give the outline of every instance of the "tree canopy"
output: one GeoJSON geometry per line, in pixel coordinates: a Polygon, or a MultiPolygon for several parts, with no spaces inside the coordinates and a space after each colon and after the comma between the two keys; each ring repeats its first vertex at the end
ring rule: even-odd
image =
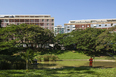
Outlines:
{"type": "Polygon", "coordinates": [[[33,52],[41,48],[45,48],[45,45],[52,43],[53,43],[54,35],[50,30],[42,28],[42,27],[35,25],[31,25],[23,24],[17,25],[11,24],[13,25],[8,25],[8,26],[4,28],[0,28],[0,55],[6,55],[11,56],[16,53],[22,53],[24,54],[20,56],[26,57],[25,58],[26,62],[28,62],[29,58],[33,58],[28,56],[31,54],[32,56],[33,52]],[[30,51],[29,51],[29,49],[32,50],[34,51],[30,51]]]}

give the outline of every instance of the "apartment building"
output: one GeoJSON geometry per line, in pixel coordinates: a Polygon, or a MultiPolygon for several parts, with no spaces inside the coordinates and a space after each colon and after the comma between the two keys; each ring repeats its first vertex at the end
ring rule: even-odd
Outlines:
{"type": "Polygon", "coordinates": [[[51,29],[49,30],[54,30],[54,17],[52,17],[49,15],[0,15],[0,20],[2,20],[1,26],[3,27],[7,27],[5,26],[12,24],[18,25],[23,23],[27,24],[31,24],[38,25],[44,28],[51,29]]]}
{"type": "Polygon", "coordinates": [[[58,25],[54,27],[54,35],[61,34],[65,33],[64,32],[64,27],[61,26],[63,25],[58,25]]]}
{"type": "Polygon", "coordinates": [[[65,33],[68,33],[74,30],[79,29],[85,29],[90,27],[94,28],[103,29],[108,29],[116,25],[116,19],[89,19],[87,20],[70,20],[69,23],[65,23],[64,25],[64,29],[65,33]]]}

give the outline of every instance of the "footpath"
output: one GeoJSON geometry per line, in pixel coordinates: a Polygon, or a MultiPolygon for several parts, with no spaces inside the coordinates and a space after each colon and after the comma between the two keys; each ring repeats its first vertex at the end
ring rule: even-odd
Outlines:
{"type": "MultiPolygon", "coordinates": [[[[89,61],[89,59],[61,59],[63,60],[59,60],[62,61],[89,61]]],[[[116,60],[107,60],[97,59],[93,59],[93,61],[100,61],[104,62],[102,61],[107,62],[116,62],[116,60]]]]}

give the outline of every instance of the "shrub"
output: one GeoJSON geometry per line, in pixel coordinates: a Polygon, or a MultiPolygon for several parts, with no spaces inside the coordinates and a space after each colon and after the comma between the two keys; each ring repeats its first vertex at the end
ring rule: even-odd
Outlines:
{"type": "Polygon", "coordinates": [[[53,55],[51,55],[50,59],[51,61],[55,61],[59,59],[57,56],[53,55]]]}
{"type": "Polygon", "coordinates": [[[36,56],[37,61],[41,62],[42,60],[42,56],[38,56],[37,58],[36,56]]]}
{"type": "Polygon", "coordinates": [[[41,62],[43,58],[44,61],[55,61],[59,59],[56,55],[47,54],[42,56],[37,56],[36,59],[41,62]]]}
{"type": "Polygon", "coordinates": [[[49,61],[50,57],[50,55],[44,55],[44,61],[49,61]]]}

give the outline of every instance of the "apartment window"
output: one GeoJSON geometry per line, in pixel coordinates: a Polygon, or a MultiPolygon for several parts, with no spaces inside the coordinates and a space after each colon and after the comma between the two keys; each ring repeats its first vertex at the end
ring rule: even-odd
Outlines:
{"type": "Polygon", "coordinates": [[[42,19],[42,22],[44,22],[44,19],[42,19]]]}
{"type": "Polygon", "coordinates": [[[16,24],[19,25],[19,23],[16,24]]]}
{"type": "Polygon", "coordinates": [[[39,22],[39,19],[35,19],[35,22],[39,22]]]}
{"type": "Polygon", "coordinates": [[[52,23],[54,20],[55,19],[52,19],[52,23]]]}
{"type": "Polygon", "coordinates": [[[105,26],[107,26],[106,24],[105,26]]]}
{"type": "Polygon", "coordinates": [[[20,21],[16,19],[15,22],[19,22],[20,21]]]}
{"type": "Polygon", "coordinates": [[[29,22],[30,21],[26,19],[25,22],[29,22]]]}
{"type": "Polygon", "coordinates": [[[24,22],[24,19],[20,19],[20,22],[24,22]]]}
{"type": "Polygon", "coordinates": [[[35,21],[31,19],[30,21],[33,22],[35,21]]]}
{"type": "Polygon", "coordinates": [[[46,24],[49,25],[49,23],[46,24]]]}
{"type": "Polygon", "coordinates": [[[101,27],[101,25],[98,26],[101,27]]]}
{"type": "Polygon", "coordinates": [[[38,25],[37,23],[36,25],[38,25]]]}
{"type": "Polygon", "coordinates": [[[70,31],[70,29],[67,29],[67,31],[70,31]]]}
{"type": "Polygon", "coordinates": [[[111,23],[111,26],[113,26],[113,23],[111,23]]]}
{"type": "Polygon", "coordinates": [[[89,27],[89,25],[86,26],[89,27]]]}
{"type": "Polygon", "coordinates": [[[51,24],[54,25],[54,23],[51,24]]]}
{"type": "Polygon", "coordinates": [[[67,26],[67,28],[70,28],[70,26],[67,26]]]}
{"type": "Polygon", "coordinates": [[[84,27],[83,24],[82,27],[84,27]]]}
{"type": "Polygon", "coordinates": [[[50,19],[47,19],[47,23],[49,20],[50,19]]]}
{"type": "Polygon", "coordinates": [[[7,25],[9,25],[8,22],[7,25]]]}
{"type": "Polygon", "coordinates": [[[6,20],[5,18],[5,22],[8,22],[7,18],[6,20]]]}

